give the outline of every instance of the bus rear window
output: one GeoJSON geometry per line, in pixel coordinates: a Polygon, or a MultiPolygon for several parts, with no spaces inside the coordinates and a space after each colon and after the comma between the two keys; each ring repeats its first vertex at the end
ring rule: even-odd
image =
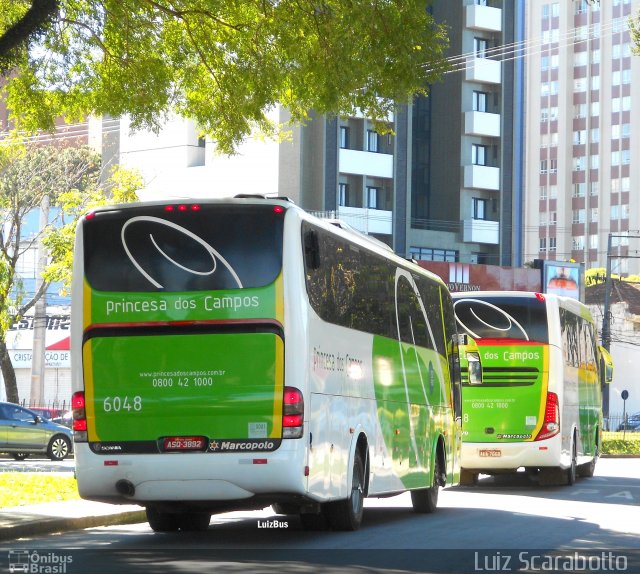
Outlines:
{"type": "Polygon", "coordinates": [[[126,292],[170,292],[215,290],[262,287],[271,284],[279,274],[282,266],[282,243],[284,212],[275,210],[272,205],[209,205],[203,202],[198,208],[168,211],[164,206],[140,206],[96,213],[94,217],[83,223],[85,277],[92,288],[101,291],[126,292]]]}
{"type": "Polygon", "coordinates": [[[514,297],[491,297],[475,298],[471,297],[454,300],[454,308],[457,321],[464,331],[476,339],[507,339],[548,343],[548,334],[546,304],[536,298],[514,297]]]}

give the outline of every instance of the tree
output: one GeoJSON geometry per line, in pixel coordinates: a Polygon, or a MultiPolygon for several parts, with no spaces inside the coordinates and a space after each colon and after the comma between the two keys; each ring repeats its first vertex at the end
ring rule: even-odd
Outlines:
{"type": "Polygon", "coordinates": [[[133,128],[159,129],[169,112],[195,119],[205,134],[211,135],[222,153],[232,153],[237,144],[256,129],[268,136],[276,136],[279,127],[268,120],[266,112],[279,103],[290,110],[293,123],[306,120],[309,109],[319,113],[352,114],[357,108],[381,124],[397,102],[408,102],[415,94],[426,94],[427,85],[438,80],[447,67],[444,55],[448,42],[444,26],[436,24],[427,9],[428,0],[193,0],[0,0],[0,64],[12,72],[6,76],[6,95],[13,122],[20,129],[52,128],[55,117],[63,116],[73,122],[89,115],[131,116],[133,128]]]}
{"type": "Polygon", "coordinates": [[[52,281],[64,281],[68,285],[70,281],[74,229],[77,216],[92,206],[113,201],[127,201],[136,198],[130,190],[141,187],[141,180],[129,173],[118,172],[109,180],[110,188],[99,185],[101,173],[100,157],[88,148],[33,147],[5,139],[0,146],[0,210],[2,225],[0,237],[0,366],[4,379],[7,398],[10,402],[18,402],[19,398],[15,373],[6,345],[8,331],[12,324],[32,308],[44,294],[52,281]],[[42,278],[38,278],[34,292],[26,293],[17,270],[20,259],[28,250],[34,249],[42,237],[49,249],[51,262],[42,278]],[[49,224],[35,233],[26,234],[24,227],[27,216],[40,207],[46,197],[53,209],[49,224]]]}

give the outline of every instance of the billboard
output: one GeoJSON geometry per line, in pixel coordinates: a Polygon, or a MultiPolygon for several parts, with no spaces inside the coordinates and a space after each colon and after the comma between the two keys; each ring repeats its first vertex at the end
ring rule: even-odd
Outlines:
{"type": "Polygon", "coordinates": [[[543,292],[560,295],[573,298],[579,300],[583,300],[583,273],[581,263],[544,260],[542,268],[543,280],[542,279],[543,292]]]}

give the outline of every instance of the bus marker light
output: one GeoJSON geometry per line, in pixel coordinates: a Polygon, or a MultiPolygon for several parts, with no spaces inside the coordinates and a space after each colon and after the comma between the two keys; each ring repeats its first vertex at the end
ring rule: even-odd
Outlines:
{"type": "Polygon", "coordinates": [[[309,466],[308,465],[304,467],[304,476],[309,476],[310,472],[309,466]]]}
{"type": "Polygon", "coordinates": [[[280,214],[284,212],[284,208],[281,206],[279,206],[277,205],[273,207],[273,211],[278,214],[280,214]]]}
{"type": "Polygon", "coordinates": [[[253,464],[267,464],[268,462],[268,460],[266,459],[253,459],[253,464]]]}
{"type": "Polygon", "coordinates": [[[118,466],[119,462],[116,460],[108,460],[104,461],[104,466],[118,466]]]}

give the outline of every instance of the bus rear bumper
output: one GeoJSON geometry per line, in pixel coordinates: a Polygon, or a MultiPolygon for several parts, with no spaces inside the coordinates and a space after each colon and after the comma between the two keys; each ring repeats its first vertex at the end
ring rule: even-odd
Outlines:
{"type": "Polygon", "coordinates": [[[463,443],[462,448],[461,465],[463,469],[480,472],[487,470],[489,474],[493,471],[514,471],[521,467],[530,468],[555,467],[563,466],[564,461],[561,455],[561,438],[559,436],[543,441],[508,443],[463,443]]]}
{"type": "Polygon", "coordinates": [[[79,494],[84,498],[122,504],[157,502],[226,502],[247,500],[272,493],[284,493],[293,496],[306,496],[306,479],[304,465],[304,450],[286,440],[277,451],[268,453],[185,453],[166,455],[97,455],[90,450],[87,444],[76,444],[76,470],[79,494]]]}

